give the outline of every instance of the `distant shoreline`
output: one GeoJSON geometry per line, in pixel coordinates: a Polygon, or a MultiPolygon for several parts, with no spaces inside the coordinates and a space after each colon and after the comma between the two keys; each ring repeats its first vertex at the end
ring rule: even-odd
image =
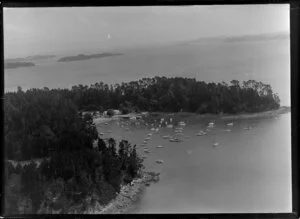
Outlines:
{"type": "Polygon", "coordinates": [[[80,61],[92,59],[96,59],[101,58],[115,56],[123,55],[124,54],[116,53],[102,53],[98,54],[94,54],[90,55],[81,54],[74,56],[66,56],[61,58],[56,61],[58,62],[65,62],[80,61]]]}
{"type": "Polygon", "coordinates": [[[35,66],[35,64],[31,62],[6,62],[4,65],[4,69],[12,69],[24,67],[31,67],[35,66]]]}
{"type": "Polygon", "coordinates": [[[199,118],[210,118],[214,119],[219,118],[224,120],[249,119],[263,118],[277,116],[277,115],[285,113],[290,112],[290,107],[287,107],[283,106],[278,109],[274,110],[260,112],[254,113],[250,113],[230,114],[200,114],[188,112],[178,112],[174,113],[170,112],[167,113],[163,112],[150,112],[149,115],[152,116],[160,116],[164,114],[182,116],[195,116],[199,118]]]}

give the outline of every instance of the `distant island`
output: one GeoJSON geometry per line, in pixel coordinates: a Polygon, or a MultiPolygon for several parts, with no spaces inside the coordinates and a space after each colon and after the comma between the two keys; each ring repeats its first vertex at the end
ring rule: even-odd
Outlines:
{"type": "Polygon", "coordinates": [[[56,55],[31,55],[33,56],[29,56],[20,58],[13,58],[5,59],[5,62],[9,62],[7,63],[14,62],[23,62],[30,61],[41,60],[48,59],[56,57],[56,55]]]}
{"type": "Polygon", "coordinates": [[[58,58],[58,62],[68,62],[75,61],[86,60],[100,58],[108,57],[113,56],[123,55],[124,54],[116,53],[101,53],[99,54],[92,54],[90,55],[80,54],[76,56],[69,56],[63,57],[59,59],[58,58]]]}
{"type": "Polygon", "coordinates": [[[35,64],[31,62],[5,62],[4,68],[7,69],[11,69],[23,67],[31,67],[35,66],[35,64]]]}
{"type": "Polygon", "coordinates": [[[48,59],[56,57],[56,55],[32,55],[34,56],[29,56],[25,58],[28,60],[41,60],[48,59]]]}

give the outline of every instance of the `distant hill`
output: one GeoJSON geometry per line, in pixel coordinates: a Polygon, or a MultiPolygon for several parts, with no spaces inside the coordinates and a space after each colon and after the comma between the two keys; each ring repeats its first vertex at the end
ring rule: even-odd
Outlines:
{"type": "Polygon", "coordinates": [[[4,68],[7,69],[11,69],[23,67],[31,67],[35,66],[35,64],[31,62],[5,62],[4,68]]]}
{"type": "Polygon", "coordinates": [[[223,40],[226,42],[246,41],[257,41],[274,40],[289,39],[289,34],[284,32],[284,33],[271,34],[253,35],[247,35],[239,36],[227,37],[223,40]]]}
{"type": "Polygon", "coordinates": [[[232,43],[237,42],[241,42],[260,41],[279,40],[289,39],[290,34],[286,32],[280,32],[278,33],[263,34],[251,35],[229,36],[206,37],[205,37],[179,43],[182,44],[180,45],[199,43],[203,43],[218,42],[232,43]]]}
{"type": "Polygon", "coordinates": [[[32,55],[34,56],[29,56],[21,58],[17,58],[5,59],[6,62],[21,62],[32,61],[41,60],[48,59],[56,57],[56,55],[32,55]]]}
{"type": "Polygon", "coordinates": [[[90,55],[80,54],[76,56],[69,56],[63,57],[59,59],[58,58],[58,62],[67,62],[76,61],[92,59],[108,57],[122,55],[124,54],[116,53],[101,53],[99,54],[94,54],[90,55]]]}

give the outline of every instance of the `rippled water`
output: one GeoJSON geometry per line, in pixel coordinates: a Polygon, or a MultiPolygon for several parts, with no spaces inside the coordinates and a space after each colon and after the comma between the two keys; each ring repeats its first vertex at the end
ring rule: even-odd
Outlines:
{"type": "Polygon", "coordinates": [[[161,178],[159,182],[148,187],[142,197],[136,205],[136,209],[131,213],[213,213],[220,212],[224,213],[259,212],[291,212],[291,126],[290,113],[280,115],[276,118],[272,118],[232,121],[234,126],[227,126],[224,120],[215,120],[215,127],[204,136],[194,135],[200,130],[204,130],[210,120],[191,117],[178,118],[187,123],[183,130],[184,136],[189,136],[179,143],[169,141],[161,136],[174,134],[174,129],[162,128],[157,133],[150,131],[151,126],[137,125],[128,125],[115,121],[105,125],[98,126],[99,131],[104,132],[104,137],[114,137],[120,140],[124,138],[137,145],[140,154],[149,156],[144,161],[147,170],[157,171],[161,173],[161,178]],[[154,133],[149,141],[148,146],[150,153],[146,154],[141,144],[148,133],[154,133]],[[163,164],[156,164],[157,159],[164,160],[163,164]],[[249,130],[243,129],[249,125],[253,128],[249,130]],[[220,143],[215,148],[212,144],[216,142],[220,143]],[[160,144],[164,148],[155,148],[160,144]],[[224,131],[230,128],[230,132],[224,131]]]}

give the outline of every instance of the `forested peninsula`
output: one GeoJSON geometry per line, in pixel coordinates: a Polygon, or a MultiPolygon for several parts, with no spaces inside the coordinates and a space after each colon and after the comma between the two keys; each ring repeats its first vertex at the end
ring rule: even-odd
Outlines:
{"type": "Polygon", "coordinates": [[[124,114],[141,111],[156,112],[190,112],[200,114],[216,114],[225,113],[234,115],[240,113],[254,113],[278,109],[280,105],[279,97],[273,93],[271,86],[252,80],[240,83],[237,79],[228,83],[207,83],[193,79],[177,77],[176,78],[154,77],[120,84],[108,85],[101,82],[88,86],[81,85],[75,86],[70,89],[30,89],[24,92],[20,86],[17,91],[5,93],[4,103],[5,169],[5,214],[38,213],[84,213],[92,206],[105,206],[122,193],[121,188],[133,182],[146,183],[151,182],[153,176],[157,181],[157,175],[143,173],[143,162],[136,150],[136,146],[125,140],[118,143],[112,138],[103,140],[98,134],[91,114],[82,112],[91,111],[98,111],[103,112],[110,109],[118,109],[124,114]],[[16,161],[27,161],[28,165],[22,165],[16,161]]]}

